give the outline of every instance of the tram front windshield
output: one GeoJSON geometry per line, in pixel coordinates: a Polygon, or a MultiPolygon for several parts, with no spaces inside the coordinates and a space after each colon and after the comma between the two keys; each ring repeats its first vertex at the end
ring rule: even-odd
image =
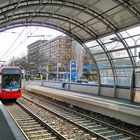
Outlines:
{"type": "Polygon", "coordinates": [[[2,77],[2,87],[5,88],[12,88],[13,89],[22,87],[21,86],[21,75],[19,74],[3,74],[2,77]]]}

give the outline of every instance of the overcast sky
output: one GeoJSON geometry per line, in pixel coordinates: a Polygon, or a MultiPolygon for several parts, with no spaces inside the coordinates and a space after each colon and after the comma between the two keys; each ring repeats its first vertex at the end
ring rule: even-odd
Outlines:
{"type": "Polygon", "coordinates": [[[36,41],[36,40],[40,40],[40,39],[44,40],[45,39],[49,40],[54,38],[58,36],[64,34],[60,32],[49,28],[42,27],[38,27],[32,26],[34,27],[29,26],[31,27],[20,27],[8,30],[5,31],[0,33],[0,61],[4,60],[5,61],[7,62],[14,57],[16,58],[20,56],[23,56],[27,54],[27,46],[32,43],[36,41]]]}

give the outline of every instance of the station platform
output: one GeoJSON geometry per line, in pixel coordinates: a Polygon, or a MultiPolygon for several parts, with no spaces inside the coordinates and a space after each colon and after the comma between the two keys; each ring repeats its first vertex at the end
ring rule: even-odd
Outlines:
{"type": "Polygon", "coordinates": [[[119,99],[110,97],[106,97],[94,95],[88,95],[90,94],[76,92],[52,88],[45,87],[41,86],[31,85],[30,86],[26,86],[25,90],[35,93],[50,97],[54,99],[56,99],[74,105],[96,112],[109,116],[119,119],[128,123],[134,124],[135,125],[140,126],[140,105],[138,104],[133,104],[127,100],[119,99]]]}
{"type": "Polygon", "coordinates": [[[27,140],[24,136],[23,134],[18,127],[9,114],[1,102],[0,100],[0,139],[5,140],[27,140]]]}

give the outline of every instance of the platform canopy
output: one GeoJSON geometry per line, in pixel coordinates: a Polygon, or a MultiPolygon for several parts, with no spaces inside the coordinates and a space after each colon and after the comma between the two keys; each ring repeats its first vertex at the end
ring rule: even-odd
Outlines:
{"type": "Polygon", "coordinates": [[[115,87],[119,85],[130,86],[132,75],[132,73],[135,68],[140,66],[140,60],[139,56],[140,48],[140,0],[0,0],[0,32],[7,29],[27,25],[36,25],[53,28],[57,30],[61,31],[70,36],[79,42],[87,51],[90,54],[96,68],[98,77],[98,84],[101,85],[105,84],[109,85],[113,85],[115,87]]]}

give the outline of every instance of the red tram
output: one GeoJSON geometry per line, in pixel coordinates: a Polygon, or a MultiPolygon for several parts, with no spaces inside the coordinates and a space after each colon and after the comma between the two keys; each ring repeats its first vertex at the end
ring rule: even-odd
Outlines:
{"type": "Polygon", "coordinates": [[[22,82],[21,84],[22,78],[22,71],[19,67],[15,67],[13,66],[9,67],[3,66],[5,67],[0,67],[0,99],[17,99],[21,97],[22,95],[22,90],[21,86],[22,82]]]}

